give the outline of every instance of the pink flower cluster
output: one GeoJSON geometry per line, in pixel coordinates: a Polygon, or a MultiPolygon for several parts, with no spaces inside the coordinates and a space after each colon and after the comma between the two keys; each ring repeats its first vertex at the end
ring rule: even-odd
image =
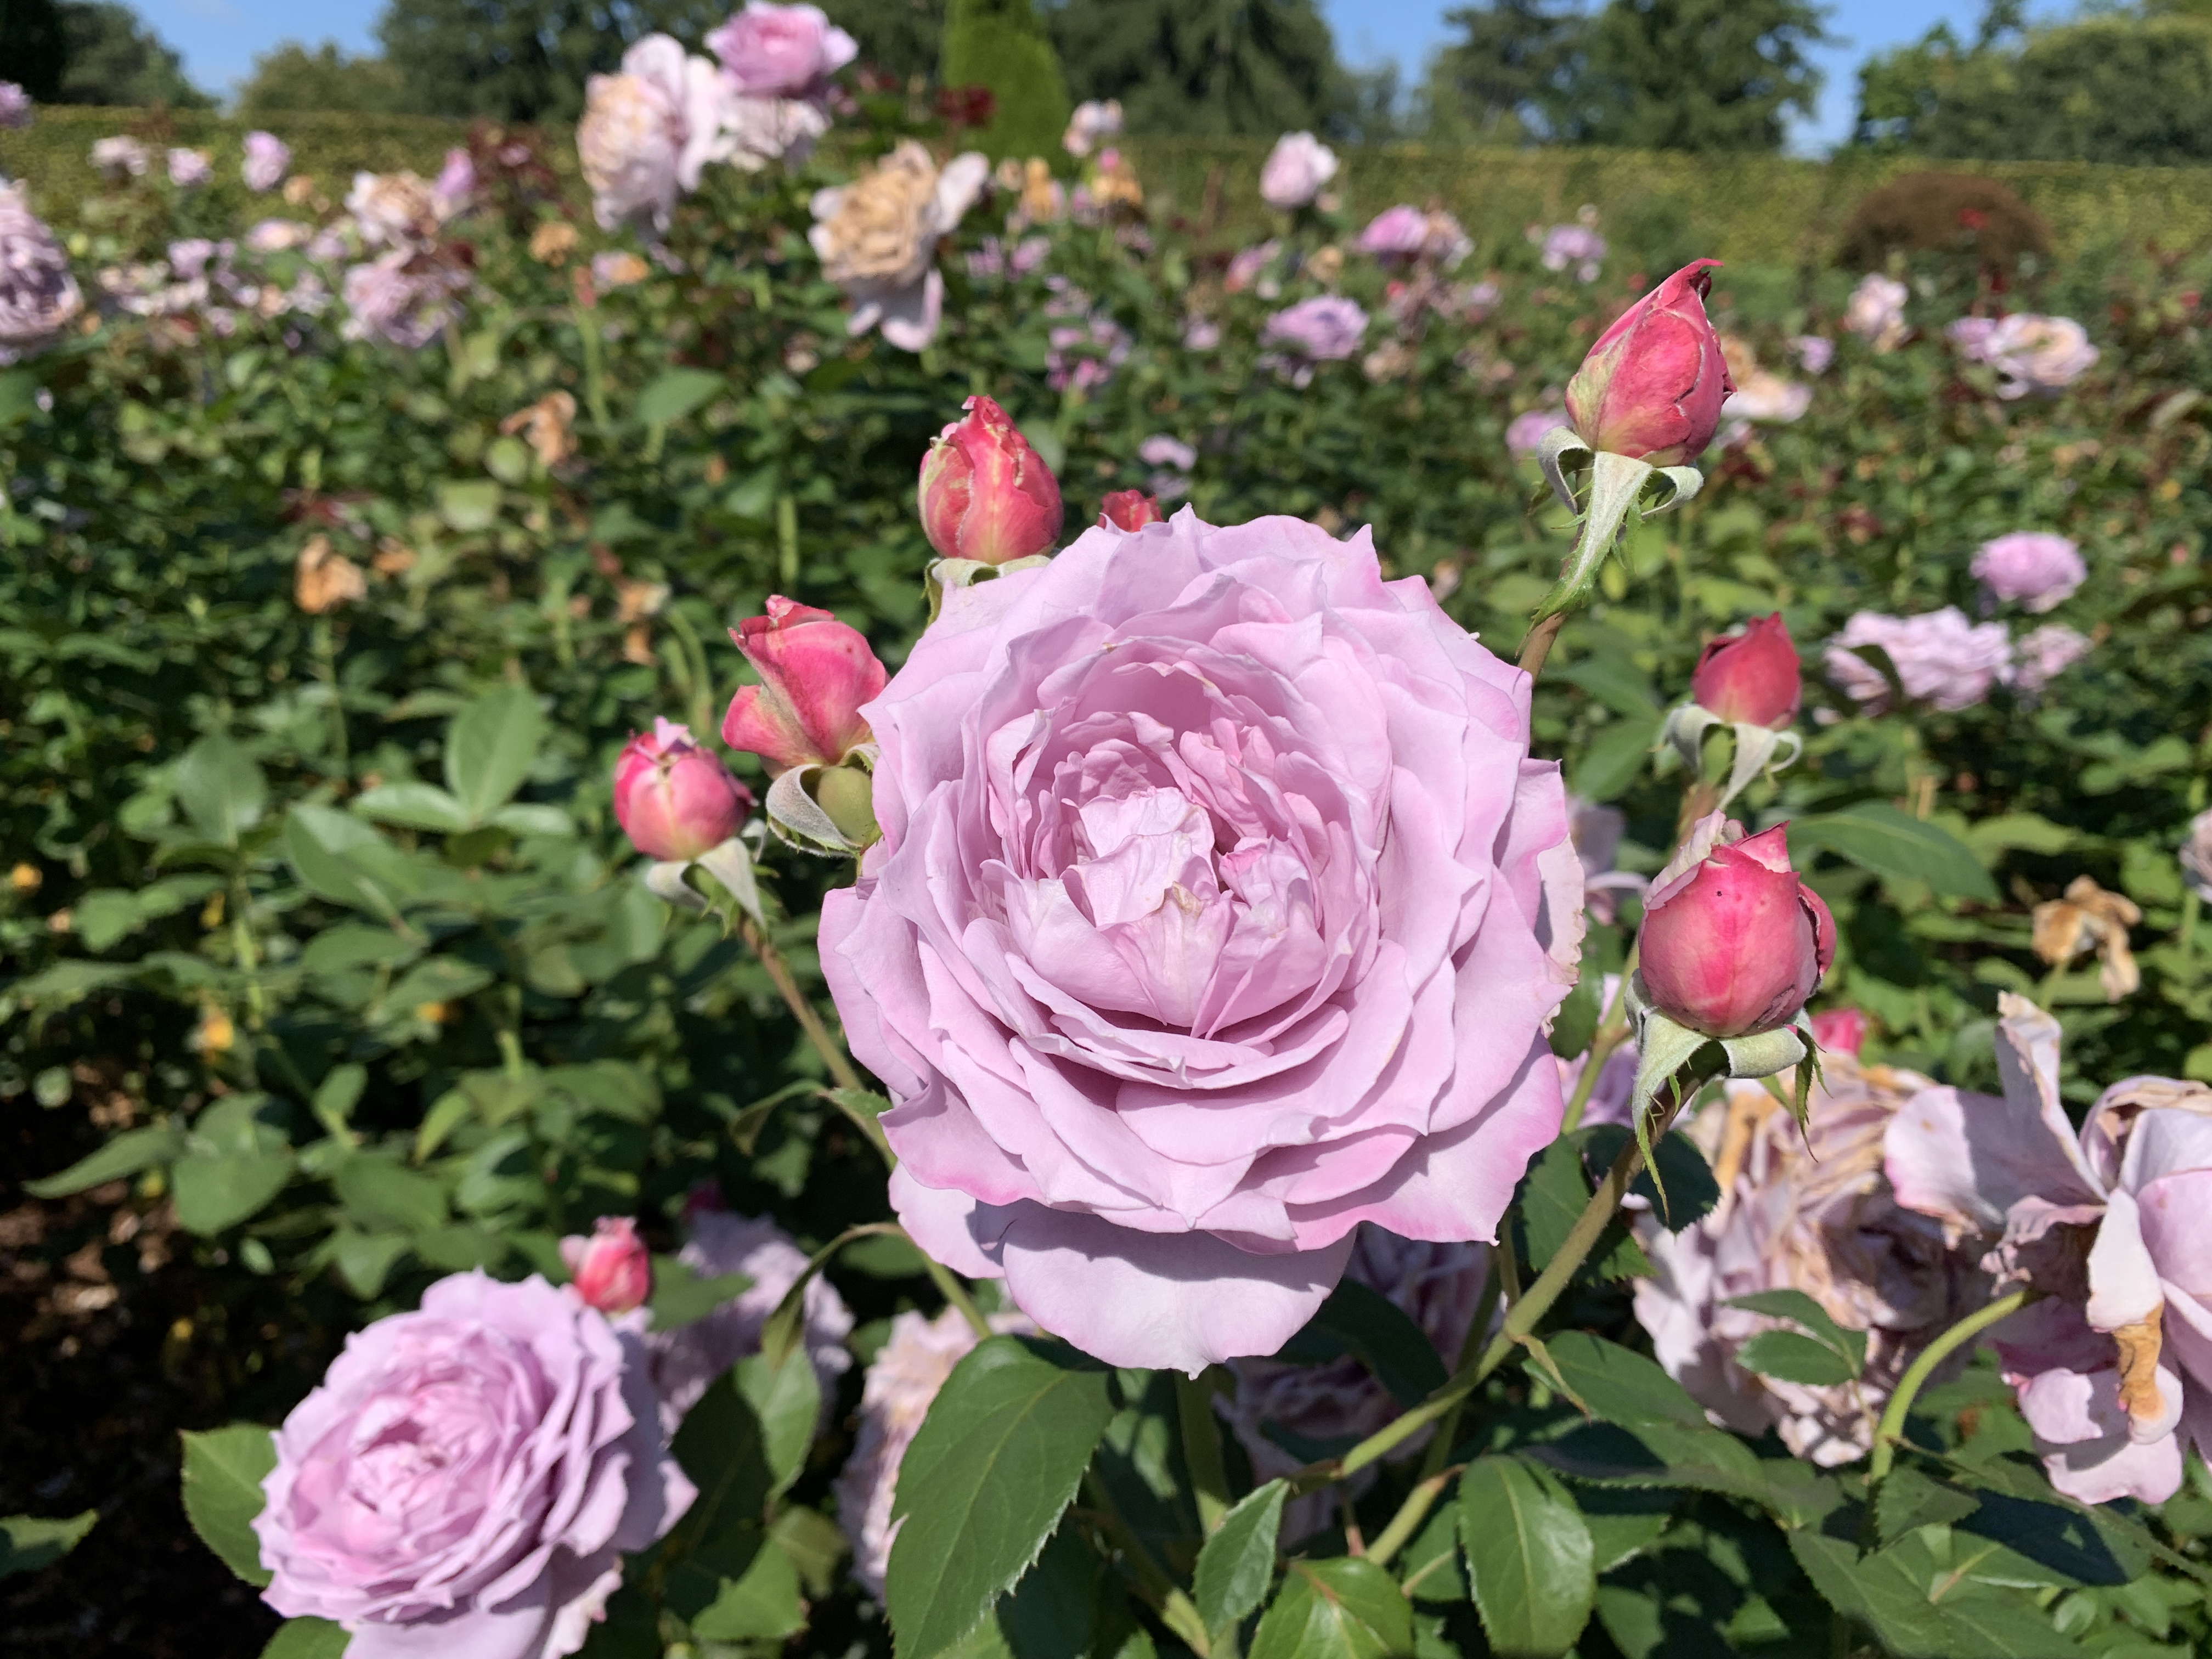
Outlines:
{"type": "Polygon", "coordinates": [[[2073,319],[2017,313],[1999,319],[1969,317],[1953,323],[1945,331],[1966,361],[1990,365],[2000,375],[1996,395],[2009,401],[2034,393],[2055,392],[2071,384],[2100,361],[2099,349],[2089,343],[2085,328],[2073,319]]]}

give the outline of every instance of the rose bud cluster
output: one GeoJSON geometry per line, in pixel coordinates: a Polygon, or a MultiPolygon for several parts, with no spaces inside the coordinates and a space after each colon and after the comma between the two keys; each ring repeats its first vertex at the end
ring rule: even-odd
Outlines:
{"type": "Polygon", "coordinates": [[[787,840],[811,851],[849,854],[874,841],[877,833],[871,798],[872,733],[860,709],[881,692],[889,677],[863,635],[829,612],[775,595],[769,599],[766,615],[744,621],[732,635],[761,682],[737,691],[726,714],[720,735],[730,747],[760,756],[773,778],[767,801],[769,821],[787,840]]]}
{"type": "Polygon", "coordinates": [[[1135,489],[1109,492],[1102,500],[1099,526],[1133,532],[1149,524],[1163,522],[1164,517],[1157,497],[1135,489]]]}
{"type": "Polygon", "coordinates": [[[1722,405],[1734,390],[1717,336],[1702,303],[1711,285],[1709,271],[1721,262],[1701,258],[1668,276],[1614,322],[1597,340],[1567,387],[1566,404],[1576,434],[1592,451],[1618,454],[1662,467],[1692,463],[1710,442],[1718,425],[1722,405]]]}
{"type": "Polygon", "coordinates": [[[945,427],[921,461],[916,496],[924,532],[941,558],[994,567],[1051,552],[1060,531],[1064,509],[1058,483],[1048,467],[994,400],[981,395],[967,399],[963,418],[945,427]]]}
{"type": "Polygon", "coordinates": [[[1835,952],[1834,923],[1826,903],[1798,878],[1790,863],[1784,825],[1731,843],[1720,839],[1715,814],[1705,849],[1677,872],[1663,875],[1648,895],[1638,942],[1638,970],[1648,1004],[1681,1026],[1711,1038],[1735,1039],[1790,1024],[1816,989],[1835,952]]]}
{"type": "Polygon", "coordinates": [[[685,726],[657,718],[652,733],[634,737],[621,753],[614,774],[614,809],[621,826],[639,851],[654,860],[689,864],[735,836],[753,806],[752,796],[718,758],[699,745],[685,726]]]}
{"type": "Polygon", "coordinates": [[[645,1304],[651,1293],[651,1267],[649,1256],[631,1218],[601,1217],[590,1237],[571,1236],[560,1239],[560,1255],[569,1271],[574,1288],[587,1304],[610,1316],[625,1313],[645,1304]]]}

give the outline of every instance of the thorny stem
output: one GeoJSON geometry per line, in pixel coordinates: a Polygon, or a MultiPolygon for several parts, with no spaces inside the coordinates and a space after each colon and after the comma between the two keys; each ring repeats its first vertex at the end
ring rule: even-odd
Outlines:
{"type": "Polygon", "coordinates": [[[748,915],[732,908],[736,931],[754,952],[840,1088],[860,1090],[866,1088],[862,1079],[796,982],[782,957],[763,929],[748,915]]]}
{"type": "Polygon", "coordinates": [[[2000,1298],[1956,1322],[1926,1347],[1903,1374],[1877,1425],[1868,1477],[1870,1487],[1879,1483],[1889,1474],[1914,1400],[1931,1374],[1954,1351],[2035,1299],[2039,1292],[2023,1288],[2000,1298]]]}

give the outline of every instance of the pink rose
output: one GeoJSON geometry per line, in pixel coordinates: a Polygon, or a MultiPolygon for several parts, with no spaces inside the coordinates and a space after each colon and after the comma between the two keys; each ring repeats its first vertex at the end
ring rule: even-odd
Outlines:
{"type": "MultiPolygon", "coordinates": [[[[1818,987],[1835,952],[1835,929],[1826,903],[1798,878],[1790,861],[1784,824],[1732,844],[1713,841],[1698,859],[1678,857],[1648,894],[1638,940],[1639,970],[1653,1006],[1677,1023],[1717,1039],[1771,1030],[1791,1021],[1818,987]]],[[[1699,826],[1719,826],[1717,813],[1699,826]]],[[[1696,851],[1694,838],[1683,852],[1696,851]]]]}
{"type": "Polygon", "coordinates": [[[2016,643],[2013,684],[2024,701],[2033,702],[2052,680],[2087,655],[2092,646],[2088,637],[2062,623],[2047,623],[2027,632],[2016,643]]]}
{"type": "Polygon", "coordinates": [[[1718,339],[1703,307],[1717,260],[1698,259],[1671,275],[1628,309],[1599,337],[1566,388],[1566,402],[1577,433],[1590,448],[1646,460],[1656,468],[1692,462],[1709,443],[1718,424],[1723,404],[1735,391],[1718,339]]]}
{"type": "Polygon", "coordinates": [[[10,81],[0,81],[0,131],[20,130],[27,128],[33,123],[33,100],[20,84],[10,81]]]}
{"type": "Polygon", "coordinates": [[[580,1649],[621,1578],[621,1558],[663,1537],[696,1494],[665,1447],[642,1340],[634,1322],[611,1323],[574,1293],[535,1278],[505,1285],[477,1272],[441,1279],[424,1293],[419,1310],[387,1316],[352,1336],[319,1386],[293,1410],[276,1434],[276,1465],[263,1483],[267,1504],[253,1524],[271,1580],[263,1596],[281,1614],[332,1620],[350,1633],[350,1659],[556,1659],[580,1649]]]}
{"type": "Polygon", "coordinates": [[[1802,698],[1801,660],[1779,611],[1768,617],[1751,619],[1741,633],[1717,637],[1706,644],[1692,674],[1692,701],[1726,721],[1783,729],[1795,721],[1802,698]]]}
{"type": "Polygon", "coordinates": [[[707,34],[704,44],[720,63],[726,76],[738,91],[755,97],[802,98],[818,96],[829,77],[856,58],[859,46],[850,33],[831,24],[821,8],[810,4],[773,4],[763,0],[749,0],[744,9],[707,34]]]}
{"type": "Polygon", "coordinates": [[[1856,612],[1829,644],[1823,658],[1830,678],[1856,702],[1873,714],[1887,710],[1891,690],[1887,679],[1851,647],[1879,645],[1888,655],[1907,697],[1947,712],[1958,712],[1984,701],[1996,684],[2010,683],[2014,671],[2013,647],[2004,627],[1996,622],[1974,625],[1954,606],[1906,618],[1866,611],[1856,612]]]}
{"type": "Polygon", "coordinates": [[[764,616],[745,620],[731,633],[761,684],[738,689],[726,711],[720,734],[726,745],[761,756],[773,776],[797,765],[839,765],[871,735],[859,708],[882,690],[888,675],[863,635],[827,611],[772,594],[764,616]]]}
{"type": "Polygon", "coordinates": [[[1064,507],[1060,488],[1051,470],[993,398],[980,394],[965,400],[963,419],[947,424],[924,454],[917,483],[917,509],[927,537],[940,556],[994,564],[1050,551],[1062,526],[1064,507]]]}
{"type": "Polygon", "coordinates": [[[653,733],[632,738],[618,758],[613,779],[613,804],[619,823],[641,853],[657,860],[693,861],[734,836],[753,807],[750,793],[714,756],[700,746],[684,726],[657,718],[653,733]]]}
{"type": "Polygon", "coordinates": [[[578,1294],[587,1304],[606,1314],[622,1314],[643,1304],[651,1295],[651,1260],[630,1217],[601,1217],[591,1236],[567,1236],[560,1241],[559,1251],[578,1294]]]}
{"type": "Polygon", "coordinates": [[[1107,493],[1101,500],[1100,525],[1133,532],[1148,524],[1164,522],[1158,499],[1139,490],[1128,489],[1107,493]]]}
{"type": "Polygon", "coordinates": [[[245,137],[241,176],[249,189],[259,194],[274,188],[283,178],[289,167],[291,153],[288,146],[272,134],[258,130],[248,132],[245,137]]]}
{"type": "Polygon", "coordinates": [[[825,901],[821,957],[854,1052],[890,1088],[894,1205],[925,1249],[967,1274],[1006,1277],[1015,1302],[1043,1328],[1116,1364],[1184,1368],[1274,1351],[1326,1297],[1364,1220],[1429,1242],[1489,1240],[1529,1157],[1556,1133],[1561,1100],[1543,1029],[1574,977],[1582,891],[1557,765],[1529,758],[1529,682],[1444,617],[1419,577],[1385,584],[1366,532],[1344,540],[1286,517],[1217,529],[1188,511],[1132,534],[1094,527],[1048,563],[957,590],[867,715],[879,744],[873,801],[884,838],[863,857],[860,883],[825,901]]]}
{"type": "Polygon", "coordinates": [[[2046,612],[2069,597],[2087,579],[2087,570],[2075,543],[2066,537],[2047,532],[2021,532],[1999,537],[1984,544],[1975,555],[1970,570],[1996,600],[2018,600],[2033,613],[2046,612]]]}
{"type": "Polygon", "coordinates": [[[1286,211],[1310,204],[1339,169],[1338,157],[1310,132],[1299,131],[1282,135],[1262,166],[1260,189],[1262,198],[1269,205],[1286,211]]]}
{"type": "Polygon", "coordinates": [[[1526,411],[1514,418],[1508,425],[1504,437],[1509,452],[1517,457],[1535,454],[1545,436],[1552,430],[1569,424],[1568,414],[1563,407],[1553,405],[1526,411]]]}
{"type": "Polygon", "coordinates": [[[1823,1011],[1812,1016],[1811,1024],[1815,1043],[1823,1055],[1839,1054],[1856,1059],[1872,1027],[1872,1021],[1862,1010],[1849,1006],[1823,1011]]]}
{"type": "Polygon", "coordinates": [[[1428,234],[1428,216],[1418,208],[1402,203],[1388,209],[1371,220],[1358,238],[1357,245],[1362,251],[1383,260],[1409,261],[1421,254],[1428,234]]]}

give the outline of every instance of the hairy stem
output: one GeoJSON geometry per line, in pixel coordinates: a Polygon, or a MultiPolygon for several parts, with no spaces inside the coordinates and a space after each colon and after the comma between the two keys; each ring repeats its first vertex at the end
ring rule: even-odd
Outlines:
{"type": "Polygon", "coordinates": [[[1905,1371],[1883,1412],[1877,1426],[1869,1471],[1869,1486],[1881,1481],[1891,1469],[1913,1401],[1930,1375],[1954,1351],[2035,1299],[2039,1293],[2024,1288],[2000,1298],[1956,1322],[1929,1344],[1905,1371]]]}
{"type": "Polygon", "coordinates": [[[759,923],[732,907],[736,930],[757,957],[839,1087],[857,1090],[866,1087],[860,1075],[797,983],[781,953],[759,923]]]}
{"type": "Polygon", "coordinates": [[[897,1234],[912,1243],[922,1259],[927,1273],[947,1303],[959,1310],[964,1321],[981,1341],[995,1334],[958,1277],[933,1258],[900,1227],[897,1234]]]}
{"type": "Polygon", "coordinates": [[[1563,610],[1548,616],[1533,628],[1524,641],[1516,665],[1533,679],[1540,676],[1553,644],[1565,623],[1566,614],[1563,610]]]}
{"type": "MultiPolygon", "coordinates": [[[[1500,1268],[1510,1258],[1510,1241],[1503,1236],[1493,1248],[1491,1263],[1456,1359],[1455,1372],[1464,1370],[1478,1359],[1487,1335],[1504,1284],[1500,1268]]],[[[1443,1470],[1456,1437],[1458,1420],[1465,1402],[1456,1402],[1439,1421],[1419,1472],[1425,1482],[1443,1470]]]]}

